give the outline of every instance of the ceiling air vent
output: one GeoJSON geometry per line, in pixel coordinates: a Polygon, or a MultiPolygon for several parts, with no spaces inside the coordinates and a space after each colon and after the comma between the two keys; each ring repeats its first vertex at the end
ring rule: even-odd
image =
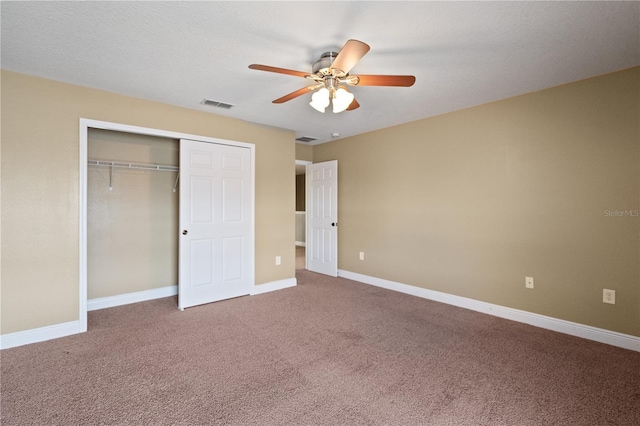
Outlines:
{"type": "Polygon", "coordinates": [[[318,139],[316,138],[303,136],[303,137],[296,138],[296,141],[308,143],[314,141],[318,139]]]}
{"type": "Polygon", "coordinates": [[[201,104],[205,105],[218,107],[220,108],[229,109],[233,107],[235,105],[219,101],[204,98],[201,104]]]}

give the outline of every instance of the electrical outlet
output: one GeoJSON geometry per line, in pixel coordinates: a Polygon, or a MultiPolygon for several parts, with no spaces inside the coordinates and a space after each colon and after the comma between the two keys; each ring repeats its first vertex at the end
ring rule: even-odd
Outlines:
{"type": "Polygon", "coordinates": [[[534,278],[532,277],[525,277],[525,284],[526,288],[533,289],[534,287],[534,278]]]}
{"type": "Polygon", "coordinates": [[[275,259],[275,265],[281,265],[281,256],[276,256],[275,259]]]}
{"type": "Polygon", "coordinates": [[[364,261],[364,252],[359,252],[359,260],[364,261]]]}
{"type": "Polygon", "coordinates": [[[605,289],[603,289],[603,303],[614,304],[615,304],[615,290],[605,289]]]}

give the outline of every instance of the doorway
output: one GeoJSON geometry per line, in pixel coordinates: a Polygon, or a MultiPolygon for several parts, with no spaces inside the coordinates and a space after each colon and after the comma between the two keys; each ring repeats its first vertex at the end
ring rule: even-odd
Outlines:
{"type": "Polygon", "coordinates": [[[295,225],[295,241],[296,255],[295,260],[296,270],[301,269],[306,269],[306,219],[307,215],[306,202],[306,166],[312,164],[312,161],[295,160],[296,198],[295,225]]]}

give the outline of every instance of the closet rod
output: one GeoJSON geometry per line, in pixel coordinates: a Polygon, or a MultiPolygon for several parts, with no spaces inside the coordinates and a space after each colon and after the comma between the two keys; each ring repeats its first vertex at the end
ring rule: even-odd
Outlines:
{"type": "Polygon", "coordinates": [[[88,160],[88,165],[93,166],[101,166],[115,168],[141,169],[145,170],[168,171],[176,172],[179,171],[179,167],[175,166],[163,165],[152,164],[134,163],[114,162],[110,161],[94,160],[88,160]]]}

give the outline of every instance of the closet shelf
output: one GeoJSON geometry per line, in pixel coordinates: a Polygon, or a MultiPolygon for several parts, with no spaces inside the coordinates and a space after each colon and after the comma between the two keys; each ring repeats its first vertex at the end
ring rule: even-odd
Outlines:
{"type": "Polygon", "coordinates": [[[175,166],[154,164],[132,163],[119,162],[96,160],[88,159],[88,166],[100,166],[116,168],[140,169],[145,170],[168,171],[175,172],[179,171],[179,167],[175,166]]]}

